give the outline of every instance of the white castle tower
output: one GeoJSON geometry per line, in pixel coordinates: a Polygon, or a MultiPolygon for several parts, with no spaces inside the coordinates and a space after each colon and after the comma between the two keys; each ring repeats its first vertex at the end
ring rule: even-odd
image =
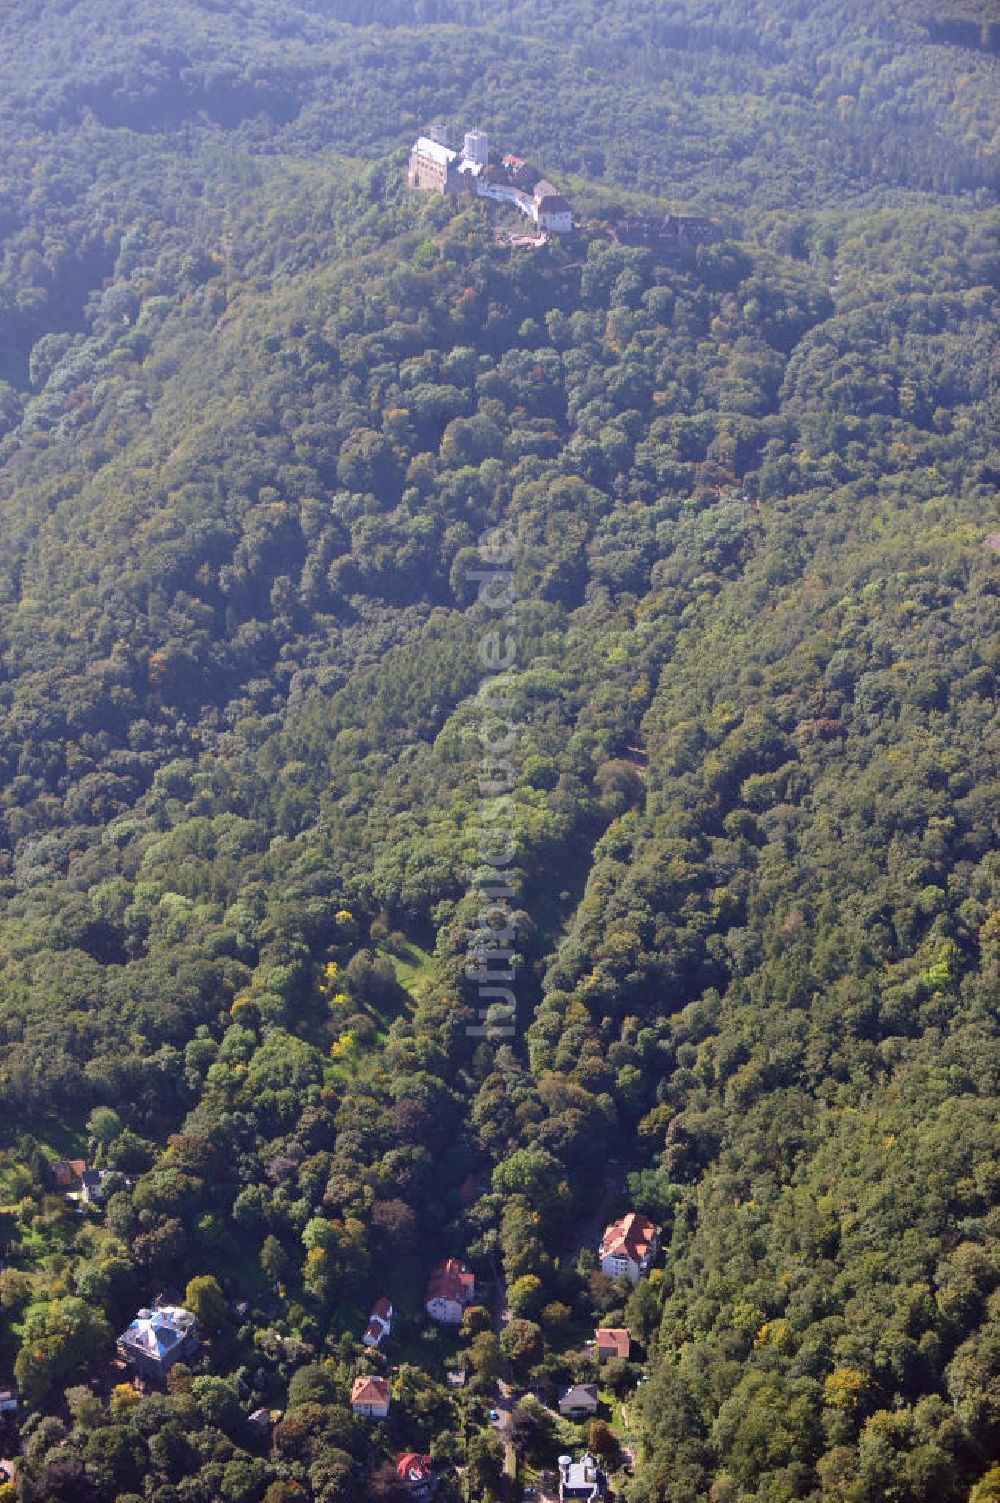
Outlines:
{"type": "Polygon", "coordinates": [[[488,138],[487,133],[479,130],[474,130],[465,133],[463,155],[466,161],[483,168],[488,165],[488,138]]]}

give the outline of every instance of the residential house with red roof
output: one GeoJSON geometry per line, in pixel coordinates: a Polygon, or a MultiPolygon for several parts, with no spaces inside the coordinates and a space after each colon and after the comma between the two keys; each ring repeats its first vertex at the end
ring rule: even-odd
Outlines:
{"type": "Polygon", "coordinates": [[[655,1257],[659,1246],[659,1228],[647,1218],[636,1212],[632,1212],[607,1226],[602,1237],[599,1249],[599,1261],[603,1272],[612,1278],[628,1277],[634,1284],[647,1272],[655,1257]]]}
{"type": "Polygon", "coordinates": [[[595,1348],[598,1362],[616,1358],[627,1361],[630,1354],[630,1332],[623,1328],[597,1328],[595,1336],[595,1348]]]}
{"type": "Polygon", "coordinates": [[[401,1482],[405,1484],[411,1496],[416,1499],[422,1499],[428,1497],[433,1489],[434,1481],[432,1460],[429,1455],[408,1452],[400,1455],[397,1460],[397,1474],[401,1482]]]}
{"type": "Polygon", "coordinates": [[[391,1334],[391,1324],[393,1313],[393,1307],[387,1297],[381,1296],[375,1302],[371,1311],[368,1324],[362,1338],[363,1345],[370,1348],[378,1348],[383,1340],[391,1334]]]}
{"type": "Polygon", "coordinates": [[[460,1322],[464,1310],[473,1301],[475,1293],[475,1277],[465,1263],[455,1258],[449,1258],[437,1265],[432,1271],[426,1291],[425,1308],[431,1317],[444,1323],[456,1324],[460,1322]]]}
{"type": "Polygon", "coordinates": [[[383,1419],[387,1418],[390,1402],[390,1387],[388,1379],[367,1375],[356,1378],[352,1386],[351,1403],[352,1410],[355,1414],[374,1419],[383,1419]]]}
{"type": "Polygon", "coordinates": [[[87,1170],[87,1162],[82,1159],[69,1160],[60,1158],[56,1160],[52,1166],[52,1174],[56,1188],[65,1191],[79,1191],[83,1182],[83,1178],[87,1170]]]}

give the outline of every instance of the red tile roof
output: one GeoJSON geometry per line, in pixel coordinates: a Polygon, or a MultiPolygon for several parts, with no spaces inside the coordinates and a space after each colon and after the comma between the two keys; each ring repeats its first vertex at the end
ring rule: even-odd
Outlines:
{"type": "Polygon", "coordinates": [[[390,1388],[388,1380],[379,1377],[369,1376],[362,1376],[354,1380],[351,1397],[352,1405],[372,1405],[379,1406],[388,1404],[390,1396],[390,1388]]]}
{"type": "Polygon", "coordinates": [[[432,1470],[432,1461],[430,1456],[417,1453],[403,1453],[397,1459],[397,1473],[401,1480],[411,1483],[420,1483],[429,1480],[432,1470]]]}
{"type": "Polygon", "coordinates": [[[377,1299],[373,1305],[371,1312],[371,1316],[387,1320],[391,1317],[392,1307],[391,1303],[387,1297],[382,1296],[377,1299]]]}
{"type": "Polygon", "coordinates": [[[454,1300],[462,1304],[472,1298],[475,1286],[474,1275],[463,1262],[454,1258],[449,1258],[435,1267],[430,1276],[426,1297],[427,1302],[439,1298],[454,1300]]]}
{"type": "Polygon", "coordinates": [[[67,1185],[71,1186],[82,1181],[83,1176],[87,1169],[86,1161],[82,1159],[76,1159],[70,1160],[58,1159],[53,1166],[53,1173],[57,1185],[62,1187],[67,1185]]]}
{"type": "Polygon", "coordinates": [[[649,1219],[633,1211],[605,1228],[600,1247],[600,1254],[602,1258],[611,1254],[626,1256],[640,1264],[650,1251],[658,1235],[659,1229],[649,1219]]]}
{"type": "Polygon", "coordinates": [[[613,1349],[616,1357],[627,1359],[630,1354],[630,1334],[627,1329],[619,1328],[598,1328],[595,1337],[597,1347],[603,1349],[613,1349]]]}

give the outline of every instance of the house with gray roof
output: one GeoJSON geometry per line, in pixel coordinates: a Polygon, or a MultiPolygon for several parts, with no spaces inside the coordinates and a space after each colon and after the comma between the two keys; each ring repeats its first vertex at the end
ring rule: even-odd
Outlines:
{"type": "Polygon", "coordinates": [[[588,1452],[576,1463],[568,1456],[560,1456],[558,1460],[559,1476],[559,1500],[582,1500],[586,1503],[596,1503],[605,1496],[607,1479],[599,1463],[592,1453],[588,1452]]]}
{"type": "Polygon", "coordinates": [[[166,1305],[153,1309],[141,1309],[134,1320],[118,1339],[118,1348],[123,1358],[142,1376],[155,1381],[161,1380],[175,1363],[191,1356],[200,1347],[196,1318],[191,1312],[179,1306],[166,1305]]]}
{"type": "Polygon", "coordinates": [[[559,1413],[564,1417],[577,1420],[591,1417],[596,1413],[598,1406],[598,1390],[596,1384],[575,1384],[560,1390],[558,1401],[559,1413]]]}

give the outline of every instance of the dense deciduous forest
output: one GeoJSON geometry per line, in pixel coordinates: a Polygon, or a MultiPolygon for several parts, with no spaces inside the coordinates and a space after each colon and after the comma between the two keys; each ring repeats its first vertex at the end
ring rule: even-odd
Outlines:
{"type": "Polygon", "coordinates": [[[989,1503],[1000,1498],[1000,1287],[996,1008],[1000,991],[997,332],[1000,291],[999,27],[990,5],[958,0],[931,15],[884,0],[615,0],[43,1],[2,14],[0,237],[0,1386],[16,1390],[20,1412],[0,1421],[0,1457],[17,1463],[0,1503],[341,1503],[404,1498],[399,1453],[429,1453],[440,1499],[515,1499],[589,1442],[625,1503],[989,1503]],[[516,655],[498,690],[518,739],[509,765],[516,1018],[477,1029],[475,868],[481,829],[482,640],[494,619],[475,582],[485,536],[513,539],[516,655]],[[410,141],[435,118],[488,128],[496,149],[523,152],[571,195],[576,232],[529,251],[498,244],[496,207],[404,189],[410,141]],[[202,1348],[141,1395],[115,1360],[115,1337],[162,1291],[197,1314],[202,1348]],[[602,1274],[594,1253],[603,1221],[634,1207],[662,1227],[659,1262],[635,1287],[602,1274]],[[685,257],[622,241],[622,217],[709,214],[720,238],[685,257]],[[452,1330],[425,1319],[426,1277],[448,1255],[467,1259],[481,1293],[452,1330]],[[67,1199],[56,1163],[80,1159],[105,1172],[100,1206],[67,1199]],[[562,1385],[600,1380],[601,1416],[584,1427],[555,1412],[562,1385]],[[392,1378],[387,1421],[352,1414],[351,1384],[365,1372],[392,1378]],[[631,1356],[594,1367],[596,1325],[629,1328],[631,1356]],[[384,1351],[361,1346],[376,1296],[396,1310],[384,1351]]]}

